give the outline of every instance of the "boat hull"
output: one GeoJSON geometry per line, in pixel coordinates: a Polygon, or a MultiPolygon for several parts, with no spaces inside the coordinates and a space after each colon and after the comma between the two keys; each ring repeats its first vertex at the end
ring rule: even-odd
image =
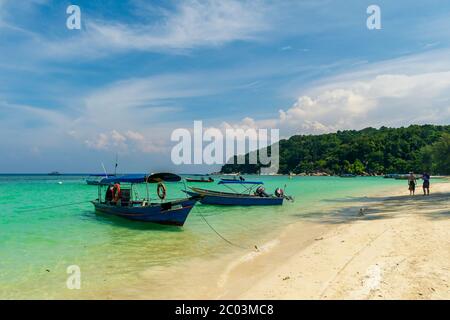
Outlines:
{"type": "Polygon", "coordinates": [[[147,206],[127,206],[125,207],[112,205],[95,201],[92,202],[97,212],[100,212],[105,214],[119,217],[134,221],[147,222],[168,225],[183,226],[191,210],[197,201],[195,198],[190,198],[164,203],[154,203],[147,206]]]}
{"type": "Polygon", "coordinates": [[[269,197],[247,196],[240,196],[225,195],[213,194],[201,192],[197,192],[185,191],[191,196],[200,196],[201,198],[199,201],[203,204],[215,205],[234,206],[267,206],[282,205],[284,199],[276,197],[269,197]]]}
{"type": "Polygon", "coordinates": [[[202,183],[209,183],[214,182],[214,179],[205,180],[197,179],[192,179],[186,178],[186,182],[202,183]]]}

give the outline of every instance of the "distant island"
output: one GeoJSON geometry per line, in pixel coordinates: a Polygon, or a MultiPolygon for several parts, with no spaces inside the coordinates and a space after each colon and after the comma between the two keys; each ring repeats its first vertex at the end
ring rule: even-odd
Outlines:
{"type": "MultiPolygon", "coordinates": [[[[279,167],[278,174],[339,175],[351,174],[358,175],[377,175],[397,173],[406,173],[412,171],[418,173],[427,172],[431,174],[450,174],[450,125],[412,125],[408,127],[394,128],[383,127],[376,129],[371,127],[360,130],[347,130],[318,135],[296,135],[284,140],[280,140],[279,148],[280,152],[279,167]]],[[[251,174],[260,173],[261,164],[248,164],[249,155],[245,154],[246,164],[236,164],[236,156],[221,168],[221,173],[226,174],[232,173],[251,174]]]]}

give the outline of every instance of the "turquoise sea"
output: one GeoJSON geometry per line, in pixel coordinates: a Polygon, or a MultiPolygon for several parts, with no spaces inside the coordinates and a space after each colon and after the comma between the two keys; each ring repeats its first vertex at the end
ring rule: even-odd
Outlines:
{"type": "MultiPolygon", "coordinates": [[[[334,208],[344,205],[350,199],[404,185],[406,190],[406,182],[376,177],[343,178],[335,177],[288,177],[282,176],[246,177],[250,179],[264,180],[267,191],[272,192],[278,186],[285,188],[286,193],[295,197],[295,203],[287,202],[281,207],[218,207],[198,204],[192,211],[184,227],[159,226],[116,219],[96,214],[90,201],[97,198],[97,187],[86,185],[84,176],[0,175],[0,299],[19,298],[24,299],[39,298],[47,299],[62,298],[109,298],[117,296],[140,297],[133,289],[144,282],[155,290],[166,290],[164,297],[169,296],[171,274],[165,274],[163,284],[156,275],[168,270],[175,266],[186,265],[191,261],[204,265],[243,249],[232,246],[214,233],[201,217],[202,214],[214,228],[230,241],[242,247],[251,248],[256,243],[263,243],[288,224],[313,215],[332,214],[334,208]],[[70,290],[66,288],[67,268],[70,264],[80,266],[82,277],[82,289],[70,290]]],[[[169,197],[182,197],[183,183],[168,184],[169,197]]],[[[219,188],[216,184],[197,184],[195,186],[219,188]]],[[[179,274],[173,274],[173,279],[179,278],[179,274]]]]}

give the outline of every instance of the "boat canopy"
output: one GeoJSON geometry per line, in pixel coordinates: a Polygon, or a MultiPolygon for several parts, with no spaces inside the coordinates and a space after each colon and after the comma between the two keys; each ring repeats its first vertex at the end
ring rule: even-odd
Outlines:
{"type": "Polygon", "coordinates": [[[176,182],[181,181],[182,178],[178,175],[171,173],[154,173],[147,177],[147,182],[150,183],[168,182],[176,182]]]}
{"type": "Polygon", "coordinates": [[[90,177],[104,177],[109,176],[107,177],[111,176],[112,177],[117,175],[113,174],[110,174],[100,173],[97,173],[93,174],[89,174],[90,177]]]}
{"type": "Polygon", "coordinates": [[[181,177],[175,174],[169,173],[155,173],[150,175],[138,174],[132,174],[124,175],[116,177],[111,177],[105,178],[100,181],[100,184],[106,185],[110,184],[119,183],[142,183],[149,182],[147,183],[170,182],[177,182],[181,180],[181,177]]]}
{"type": "Polygon", "coordinates": [[[231,180],[223,180],[218,183],[219,184],[246,184],[259,185],[263,185],[264,183],[260,181],[248,181],[242,180],[244,181],[237,180],[233,180],[229,179],[231,180]]]}

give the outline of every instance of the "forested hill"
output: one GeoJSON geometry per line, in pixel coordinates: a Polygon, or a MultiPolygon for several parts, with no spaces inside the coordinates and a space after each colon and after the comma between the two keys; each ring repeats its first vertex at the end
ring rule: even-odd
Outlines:
{"type": "MultiPolygon", "coordinates": [[[[339,131],[335,133],[316,135],[296,135],[286,140],[280,140],[280,166],[279,173],[284,174],[293,173],[297,174],[302,173],[325,172],[331,174],[367,174],[405,173],[412,171],[420,173],[427,171],[433,174],[450,174],[450,126],[424,125],[412,125],[408,127],[394,128],[381,127],[380,129],[368,128],[359,131],[353,130],[339,131]]],[[[260,165],[247,164],[241,165],[229,163],[222,167],[221,173],[259,173],[260,165]]]]}

